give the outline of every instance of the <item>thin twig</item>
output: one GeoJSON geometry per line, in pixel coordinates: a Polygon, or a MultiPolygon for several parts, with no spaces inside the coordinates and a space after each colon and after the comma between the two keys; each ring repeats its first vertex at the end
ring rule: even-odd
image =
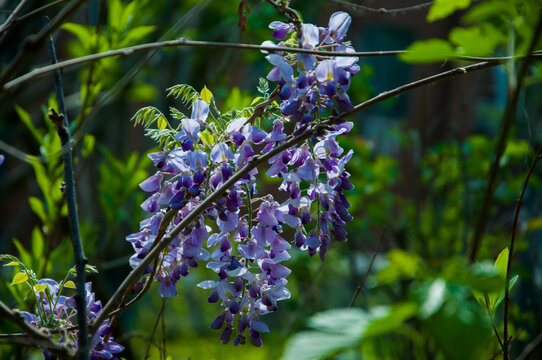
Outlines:
{"type": "Polygon", "coordinates": [[[13,11],[9,16],[7,20],[0,26],[0,35],[1,35],[11,27],[17,16],[24,6],[28,1],[29,0],[21,0],[14,10],[13,11]]]}
{"type": "MultiPolygon", "coordinates": [[[[65,182],[64,193],[68,211],[68,219],[76,269],[76,293],[75,300],[77,308],[78,330],[78,346],[77,359],[85,360],[89,358],[89,348],[86,297],[85,276],[85,266],[87,261],[85,258],[79,228],[79,224],[76,199],[74,173],[73,168],[71,142],[68,119],[65,105],[63,88],[60,71],[58,69],[54,74],[54,79],[57,98],[60,114],[51,109],[50,118],[55,123],[59,137],[63,146],[68,145],[67,151],[63,154],[64,172],[65,182]]],[[[48,47],[50,57],[53,64],[57,62],[53,38],[50,36],[48,47]]]]}
{"type": "Polygon", "coordinates": [[[157,318],[153,328],[145,354],[144,358],[145,360],[149,358],[150,354],[150,350],[154,336],[156,332],[161,317],[165,309],[166,299],[162,299],[162,303],[161,308],[157,316],[157,318]]]}
{"type": "Polygon", "coordinates": [[[358,286],[350,303],[349,308],[353,307],[357,298],[358,297],[371,270],[377,255],[383,242],[386,230],[386,227],[384,227],[379,238],[378,244],[376,249],[372,257],[368,267],[361,280],[358,286]]]}
{"type": "Polygon", "coordinates": [[[508,325],[509,311],[510,289],[509,282],[510,284],[511,271],[514,249],[516,233],[517,227],[525,193],[531,176],[537,163],[542,157],[542,146],[540,146],[527,173],[525,180],[523,184],[520,196],[516,201],[516,206],[509,249],[509,253],[506,272],[504,306],[504,317],[503,324],[504,328],[503,343],[503,352],[505,360],[509,358],[509,354],[508,353],[510,341],[508,338],[508,325]]]}
{"type": "Polygon", "coordinates": [[[412,11],[422,10],[427,8],[431,6],[435,1],[431,1],[407,7],[401,8],[392,9],[380,8],[373,8],[357,4],[342,0],[329,0],[330,2],[339,3],[359,12],[366,12],[375,13],[381,15],[390,15],[403,14],[412,11]]]}
{"type": "Polygon", "coordinates": [[[351,110],[339,115],[340,117],[344,117],[352,115],[377,104],[381,102],[412,90],[418,88],[440,81],[480,70],[502,64],[504,60],[500,62],[483,62],[463,67],[459,67],[425,78],[401,86],[389,91],[381,93],[378,95],[362,103],[357,105],[351,110]]]}
{"type": "Polygon", "coordinates": [[[37,15],[37,14],[46,10],[50,8],[65,2],[69,0],[58,0],[51,3],[45,5],[41,7],[27,13],[15,19],[13,25],[22,22],[31,17],[37,15]]]}
{"type": "MultiPolygon", "coordinates": [[[[485,231],[489,215],[492,200],[496,187],[496,181],[501,159],[506,147],[508,133],[515,116],[523,81],[527,73],[532,56],[527,55],[518,75],[516,85],[508,97],[496,147],[495,156],[489,171],[488,181],[485,192],[479,217],[473,237],[471,250],[469,258],[471,263],[475,262],[480,247],[483,235],[485,231]]],[[[527,53],[531,54],[536,45],[542,29],[542,13],[541,13],[527,53]]],[[[507,339],[505,335],[503,340],[506,345],[507,339]]]]}
{"type": "MultiPolygon", "coordinates": [[[[80,57],[63,61],[57,64],[44,66],[33,70],[8,82],[3,82],[4,76],[0,77],[0,85],[3,85],[0,92],[10,91],[17,87],[23,83],[34,78],[56,70],[74,66],[87,62],[91,62],[110,57],[121,56],[129,56],[136,52],[169,47],[196,47],[219,48],[229,48],[245,50],[252,50],[274,52],[281,52],[302,53],[328,57],[366,57],[395,56],[407,53],[406,50],[358,52],[334,52],[282,46],[273,46],[249,44],[203,41],[194,41],[183,38],[178,38],[180,39],[155,42],[132,46],[120,49],[110,50],[100,53],[80,57]]],[[[499,62],[500,63],[511,59],[522,60],[526,56],[506,57],[483,57],[461,56],[453,56],[451,60],[499,62]]],[[[542,58],[542,52],[536,51],[531,54],[531,57],[542,58]]]]}
{"type": "Polygon", "coordinates": [[[48,9],[64,2],[69,1],[67,0],[58,0],[31,11],[19,17],[14,18],[11,22],[4,30],[5,31],[9,30],[11,28],[16,25],[37,14],[48,9]]]}
{"type": "Polygon", "coordinates": [[[16,56],[0,75],[0,85],[3,85],[12,78],[19,67],[41,49],[42,45],[47,41],[50,34],[60,27],[68,17],[70,17],[86,0],[73,0],[72,2],[62,9],[58,15],[45,27],[37,34],[28,36],[23,42],[16,56]]]}

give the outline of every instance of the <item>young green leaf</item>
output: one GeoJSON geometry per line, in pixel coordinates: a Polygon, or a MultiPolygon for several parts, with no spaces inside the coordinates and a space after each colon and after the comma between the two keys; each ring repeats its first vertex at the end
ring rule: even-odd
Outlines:
{"type": "Polygon", "coordinates": [[[18,272],[14,277],[10,285],[13,285],[22,283],[26,282],[29,278],[27,274],[23,272],[18,272]]]}
{"type": "Polygon", "coordinates": [[[435,0],[428,13],[427,17],[427,21],[432,22],[437,20],[442,19],[448,16],[457,10],[463,9],[467,8],[470,4],[472,0],[435,0]]]}
{"type": "Polygon", "coordinates": [[[204,87],[201,91],[201,96],[202,100],[209,104],[210,104],[213,97],[213,95],[211,91],[204,86],[204,87]]]}

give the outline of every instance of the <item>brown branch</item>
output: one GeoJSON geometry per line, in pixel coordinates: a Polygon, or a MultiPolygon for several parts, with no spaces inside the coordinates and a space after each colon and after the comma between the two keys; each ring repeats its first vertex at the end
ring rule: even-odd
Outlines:
{"type": "Polygon", "coordinates": [[[392,15],[401,14],[412,11],[421,10],[425,9],[431,6],[435,1],[431,1],[407,7],[401,8],[392,9],[380,8],[373,8],[357,4],[342,0],[328,0],[331,2],[338,3],[350,8],[361,13],[366,12],[375,13],[381,15],[392,15]]]}
{"type": "MultiPolygon", "coordinates": [[[[469,257],[471,264],[475,261],[481,244],[482,238],[486,228],[492,201],[496,186],[497,173],[498,173],[500,162],[506,148],[508,133],[515,118],[518,103],[523,81],[527,74],[528,69],[532,56],[530,56],[536,46],[542,30],[542,11],[541,13],[530,44],[528,54],[519,72],[516,85],[508,97],[495,152],[495,157],[491,165],[488,176],[488,181],[485,192],[480,215],[475,230],[472,242],[471,252],[469,257]]],[[[505,333],[503,340],[506,346],[508,340],[505,333]]],[[[508,360],[506,354],[504,360],[508,360]]]]}
{"type": "Polygon", "coordinates": [[[87,62],[96,61],[105,58],[117,56],[129,56],[136,52],[140,51],[156,49],[168,47],[197,47],[220,48],[230,48],[244,50],[251,50],[275,52],[283,51],[287,52],[312,54],[317,56],[352,57],[394,56],[404,53],[404,51],[387,51],[365,52],[332,52],[282,46],[270,46],[250,44],[217,42],[197,41],[188,40],[184,38],[179,39],[148,43],[89,55],[60,62],[54,65],[50,65],[35,69],[19,77],[8,82],[3,82],[4,76],[0,77],[0,85],[3,85],[2,92],[11,90],[23,83],[37,76],[40,76],[52,71],[69,67],[87,62]]]}
{"type": "Polygon", "coordinates": [[[371,270],[377,255],[383,242],[386,230],[386,227],[384,227],[379,238],[378,244],[376,249],[372,257],[368,267],[361,280],[359,285],[358,286],[350,303],[349,308],[353,307],[357,298],[358,297],[371,270]]]}
{"type": "Polygon", "coordinates": [[[409,83],[386,92],[384,92],[364,102],[355,106],[352,110],[343,113],[338,117],[344,117],[349,116],[364,110],[386,100],[410,91],[433,83],[480,70],[496,66],[501,64],[505,61],[483,62],[463,67],[459,67],[425,78],[409,83]]]}
{"type": "MultiPolygon", "coordinates": [[[[135,52],[169,47],[184,47],[232,48],[243,50],[251,50],[275,52],[285,51],[285,52],[310,54],[318,56],[332,57],[367,57],[394,56],[406,53],[404,50],[390,51],[346,52],[333,52],[291,47],[283,46],[270,46],[250,44],[200,41],[194,41],[182,38],[175,40],[169,40],[143,44],[80,57],[63,61],[57,64],[44,66],[33,70],[8,82],[2,82],[3,77],[0,77],[1,92],[10,91],[26,81],[53,71],[81,64],[87,62],[91,62],[110,57],[131,55],[135,52]]],[[[521,60],[526,59],[528,56],[496,57],[487,57],[455,56],[451,60],[478,61],[490,62],[499,65],[510,59],[521,60]]],[[[542,58],[542,51],[534,51],[531,55],[532,58],[542,58]]]]}

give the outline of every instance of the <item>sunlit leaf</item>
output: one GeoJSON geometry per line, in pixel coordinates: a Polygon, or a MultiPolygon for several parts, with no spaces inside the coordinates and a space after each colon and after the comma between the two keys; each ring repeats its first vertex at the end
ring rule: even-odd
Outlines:
{"type": "Polygon", "coordinates": [[[64,285],[65,288],[69,288],[74,289],[76,288],[76,286],[73,281],[69,280],[70,281],[67,281],[64,285]]]}
{"type": "Polygon", "coordinates": [[[428,63],[442,61],[455,55],[455,51],[447,41],[440,39],[428,39],[430,40],[418,41],[415,42],[407,48],[407,52],[399,56],[401,60],[410,63],[428,63]]]}
{"type": "Polygon", "coordinates": [[[448,16],[457,10],[463,9],[467,8],[470,4],[472,0],[435,0],[429,11],[426,19],[430,22],[438,20],[444,18],[448,16]]]}
{"type": "Polygon", "coordinates": [[[202,100],[209,104],[211,103],[213,96],[212,92],[205,86],[204,87],[201,91],[200,95],[201,95],[202,100]]]}
{"type": "Polygon", "coordinates": [[[11,262],[10,262],[4,265],[5,266],[18,266],[21,264],[17,261],[13,261],[11,262]]]}
{"type": "Polygon", "coordinates": [[[22,283],[26,282],[29,278],[27,274],[23,272],[18,272],[14,277],[10,285],[13,285],[22,283]]]}
{"type": "Polygon", "coordinates": [[[166,128],[167,127],[167,123],[166,119],[162,116],[159,116],[157,120],[157,128],[161,130],[166,128]]]}
{"type": "Polygon", "coordinates": [[[46,288],[47,290],[47,285],[43,284],[37,284],[34,286],[34,290],[35,288],[36,292],[40,292],[45,290],[46,288]]]}

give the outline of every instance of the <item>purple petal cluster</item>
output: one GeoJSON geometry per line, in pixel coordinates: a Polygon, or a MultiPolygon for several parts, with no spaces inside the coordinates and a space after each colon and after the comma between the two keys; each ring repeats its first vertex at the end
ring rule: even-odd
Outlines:
{"type": "MultiPolygon", "coordinates": [[[[26,321],[32,325],[39,327],[47,327],[52,328],[60,326],[66,328],[64,335],[59,338],[59,343],[63,343],[68,344],[74,348],[77,348],[78,338],[78,333],[75,320],[77,312],[74,297],[68,297],[59,294],[62,292],[63,286],[52,279],[42,279],[38,281],[38,285],[47,285],[44,290],[37,292],[37,301],[35,313],[21,312],[26,321]]],[[[105,320],[100,327],[92,339],[90,346],[91,351],[90,360],[107,359],[118,359],[115,354],[122,352],[125,349],[120,345],[114,342],[111,336],[111,328],[109,325],[109,320],[105,320]]],[[[90,321],[97,317],[102,310],[101,302],[95,300],[95,295],[91,290],[91,283],[86,283],[86,296],[87,318],[90,321]]],[[[57,359],[44,349],[43,354],[45,359],[57,359]]]]}
{"type": "MultiPolygon", "coordinates": [[[[220,339],[222,343],[263,345],[261,334],[270,331],[260,317],[278,310],[278,302],[290,298],[287,278],[292,270],[285,265],[293,248],[305,249],[311,257],[318,253],[323,262],[332,239],[346,241],[345,223],[352,220],[348,210],[350,205],[343,192],[353,188],[345,167],[352,155],[351,150],[345,154],[336,138],[351,131],[352,123],[336,120],[327,130],[298,145],[290,147],[270,159],[266,175],[283,179],[279,189],[286,193],[285,200],[278,203],[271,195],[258,196],[256,168],[237,181],[220,199],[215,201],[194,221],[183,229],[159,256],[157,269],[147,268],[146,274],[152,273],[159,285],[158,292],[164,298],[177,296],[180,277],[188,276],[190,269],[203,265],[214,272],[217,277],[199,283],[198,287],[210,291],[207,302],[219,304],[221,311],[209,327],[221,331],[220,339]],[[285,226],[295,230],[294,238],[285,238],[285,226]]],[[[138,266],[161,234],[167,234],[208,196],[256,156],[270,151],[294,136],[315,127],[326,118],[352,107],[346,91],[354,74],[359,72],[358,57],[336,57],[333,52],[351,52],[355,50],[344,40],[351,20],[348,14],[340,12],[332,15],[327,28],[320,28],[310,24],[303,24],[299,43],[303,48],[329,51],[329,57],[317,57],[307,54],[295,56],[278,53],[269,54],[266,59],[274,66],[267,78],[280,84],[279,113],[269,116],[273,127],[265,131],[247,122],[247,117],[237,116],[227,121],[220,132],[213,132],[213,124],[208,124],[209,105],[201,100],[194,101],[191,118],[182,120],[175,138],[179,142],[175,149],[148,154],[158,170],[139,186],[150,195],[140,206],[149,216],[140,223],[139,231],[126,237],[136,251],[129,261],[132,267],[138,266]],[[201,141],[199,133],[204,126],[214,135],[212,143],[201,141]],[[166,213],[174,210],[172,221],[163,224],[166,213]]],[[[270,26],[276,39],[283,40],[295,26],[275,21],[270,26]]]]}

